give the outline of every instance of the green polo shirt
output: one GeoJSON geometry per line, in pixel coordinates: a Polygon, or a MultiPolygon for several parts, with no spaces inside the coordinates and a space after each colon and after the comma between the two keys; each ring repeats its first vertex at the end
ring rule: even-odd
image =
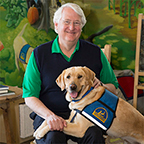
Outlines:
{"type": "Polygon", "coordinates": [[[52,53],[61,53],[64,58],[69,62],[70,62],[73,57],[75,52],[79,50],[79,41],[78,41],[74,51],[71,56],[70,58],[65,55],[61,50],[58,43],[58,36],[57,36],[52,45],[52,53]]]}

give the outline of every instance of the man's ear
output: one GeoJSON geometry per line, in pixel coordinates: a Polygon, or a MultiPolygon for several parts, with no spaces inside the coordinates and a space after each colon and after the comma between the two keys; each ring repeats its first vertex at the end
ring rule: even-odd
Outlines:
{"type": "Polygon", "coordinates": [[[86,74],[86,76],[88,80],[90,83],[91,84],[93,84],[94,80],[96,74],[91,70],[85,66],[84,65],[83,70],[86,74]]]}
{"type": "Polygon", "coordinates": [[[65,71],[63,71],[56,80],[57,85],[58,85],[61,89],[62,92],[65,88],[65,84],[64,77],[65,71]]]}
{"type": "Polygon", "coordinates": [[[58,23],[56,21],[54,24],[56,30],[58,31],[58,23]]]}

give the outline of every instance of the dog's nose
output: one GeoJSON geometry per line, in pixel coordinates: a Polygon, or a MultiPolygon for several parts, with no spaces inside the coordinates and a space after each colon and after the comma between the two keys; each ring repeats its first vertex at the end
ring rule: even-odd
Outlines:
{"type": "Polygon", "coordinates": [[[77,86],[76,84],[71,84],[70,87],[71,90],[76,90],[77,86]]]}

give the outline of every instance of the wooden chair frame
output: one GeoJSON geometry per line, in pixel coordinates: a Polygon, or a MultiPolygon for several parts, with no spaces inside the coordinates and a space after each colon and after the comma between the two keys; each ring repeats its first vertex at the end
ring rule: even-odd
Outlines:
{"type": "Polygon", "coordinates": [[[144,85],[141,84],[140,86],[138,83],[139,76],[144,76],[144,72],[140,72],[139,70],[139,66],[140,52],[141,36],[141,34],[142,30],[141,32],[142,26],[142,20],[144,20],[144,16],[143,14],[139,14],[138,18],[137,33],[136,48],[135,64],[135,71],[134,86],[133,101],[133,105],[136,109],[137,107],[137,103],[138,89],[144,89],[144,85]]]}

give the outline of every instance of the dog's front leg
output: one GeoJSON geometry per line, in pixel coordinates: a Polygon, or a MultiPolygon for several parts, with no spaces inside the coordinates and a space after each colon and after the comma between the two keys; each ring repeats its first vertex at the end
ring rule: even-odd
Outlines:
{"type": "Polygon", "coordinates": [[[41,138],[49,131],[49,127],[46,120],[45,120],[34,133],[33,135],[36,139],[40,139],[41,138]]]}
{"type": "Polygon", "coordinates": [[[85,133],[88,128],[89,127],[93,125],[93,123],[92,123],[78,113],[77,113],[76,117],[75,117],[73,122],[71,122],[71,120],[73,116],[73,115],[76,113],[72,110],[70,118],[67,120],[66,119],[67,125],[68,126],[64,127],[64,133],[68,134],[69,135],[75,136],[76,137],[80,137],[80,138],[84,136],[85,133]]]}
{"type": "Polygon", "coordinates": [[[78,123],[71,123],[67,121],[67,127],[64,127],[64,132],[65,134],[77,137],[81,137],[79,138],[83,137],[86,130],[82,129],[80,125],[82,124],[78,123]]]}

